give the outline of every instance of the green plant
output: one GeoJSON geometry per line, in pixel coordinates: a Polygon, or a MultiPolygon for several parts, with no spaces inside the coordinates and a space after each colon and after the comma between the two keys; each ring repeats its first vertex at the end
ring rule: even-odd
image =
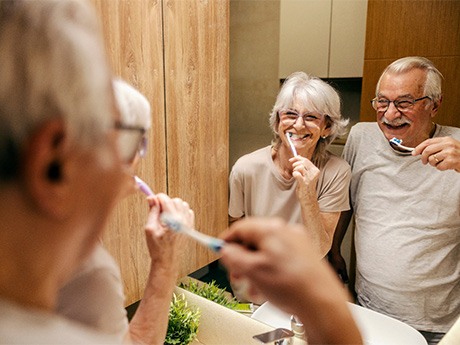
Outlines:
{"type": "Polygon", "coordinates": [[[188,283],[181,283],[180,286],[182,288],[193,293],[231,309],[235,309],[238,303],[238,302],[235,298],[231,298],[227,295],[225,290],[219,287],[213,279],[210,283],[199,283],[190,279],[188,283]]]}
{"type": "Polygon", "coordinates": [[[174,293],[170,306],[168,328],[166,338],[164,344],[171,345],[188,345],[196,338],[198,329],[201,312],[198,307],[193,307],[189,306],[185,297],[184,294],[177,295],[174,293]]]}

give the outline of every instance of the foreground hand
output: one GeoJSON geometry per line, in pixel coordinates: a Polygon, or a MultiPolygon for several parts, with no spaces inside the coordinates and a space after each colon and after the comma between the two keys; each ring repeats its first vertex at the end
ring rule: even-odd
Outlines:
{"type": "Polygon", "coordinates": [[[362,344],[362,340],[358,329],[345,302],[348,295],[332,270],[326,263],[318,259],[319,254],[313,246],[308,235],[304,230],[302,226],[289,224],[282,220],[276,219],[247,218],[235,223],[222,235],[227,244],[222,249],[222,261],[227,268],[234,277],[247,280],[253,289],[258,291],[270,301],[286,312],[298,316],[304,324],[309,344],[362,344]]]}
{"type": "Polygon", "coordinates": [[[281,219],[246,218],[233,224],[223,235],[223,239],[228,242],[222,250],[222,261],[235,279],[243,279],[249,282],[252,294],[257,295],[289,309],[293,312],[298,303],[299,296],[303,295],[305,288],[305,283],[310,278],[309,273],[311,268],[319,264],[319,255],[312,245],[308,235],[300,225],[289,225],[281,219]]]}
{"type": "Polygon", "coordinates": [[[429,164],[437,169],[442,171],[451,169],[460,172],[460,142],[450,137],[439,137],[425,140],[414,149],[412,155],[421,155],[422,164],[429,164]]]}

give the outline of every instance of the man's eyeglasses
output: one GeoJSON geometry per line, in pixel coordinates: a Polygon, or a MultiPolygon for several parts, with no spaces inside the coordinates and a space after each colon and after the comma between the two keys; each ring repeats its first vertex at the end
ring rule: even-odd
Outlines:
{"type": "Polygon", "coordinates": [[[280,119],[280,122],[287,126],[291,126],[295,124],[296,123],[298,118],[302,118],[304,125],[306,125],[309,123],[316,123],[321,122],[325,115],[313,112],[307,112],[303,114],[300,114],[293,110],[287,109],[289,110],[282,110],[278,112],[278,115],[280,119]]]}
{"type": "Polygon", "coordinates": [[[145,128],[138,126],[133,126],[125,125],[120,122],[115,122],[114,128],[120,131],[118,138],[118,149],[121,157],[123,161],[128,162],[132,162],[138,153],[140,157],[144,157],[146,153],[147,149],[147,141],[146,132],[145,128]]]}
{"type": "Polygon", "coordinates": [[[390,103],[393,103],[397,110],[404,112],[410,110],[414,106],[416,102],[426,99],[431,99],[428,95],[420,98],[415,99],[407,98],[401,98],[391,101],[387,99],[383,98],[375,98],[370,101],[374,109],[379,112],[385,112],[388,110],[390,103]]]}

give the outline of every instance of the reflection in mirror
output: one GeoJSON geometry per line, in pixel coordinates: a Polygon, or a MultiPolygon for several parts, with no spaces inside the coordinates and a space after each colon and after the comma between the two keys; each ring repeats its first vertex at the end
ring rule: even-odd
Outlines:
{"type": "Polygon", "coordinates": [[[268,122],[268,115],[272,108],[282,80],[294,71],[301,71],[318,76],[328,81],[340,92],[343,102],[343,116],[350,119],[350,125],[358,121],[361,88],[367,6],[367,0],[334,1],[330,0],[231,0],[230,5],[230,168],[240,156],[270,144],[272,137],[268,122]]]}

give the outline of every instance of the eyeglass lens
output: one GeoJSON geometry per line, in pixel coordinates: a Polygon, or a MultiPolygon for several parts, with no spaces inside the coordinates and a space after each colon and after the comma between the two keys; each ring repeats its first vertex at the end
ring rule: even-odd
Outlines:
{"type": "Polygon", "coordinates": [[[300,118],[302,119],[304,124],[316,122],[321,120],[323,116],[322,115],[311,112],[303,113],[305,114],[300,114],[294,111],[288,110],[284,110],[286,111],[282,111],[279,113],[280,119],[280,121],[289,126],[294,125],[296,121],[300,118]]]}

